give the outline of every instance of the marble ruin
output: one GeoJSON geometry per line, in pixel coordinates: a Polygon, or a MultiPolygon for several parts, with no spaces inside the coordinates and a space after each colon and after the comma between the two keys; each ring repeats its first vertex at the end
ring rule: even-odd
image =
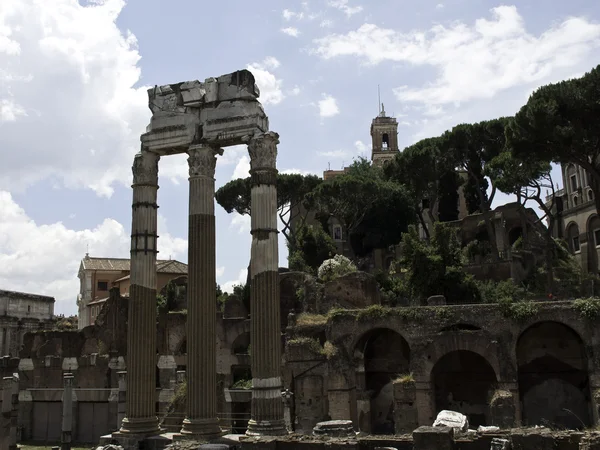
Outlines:
{"type": "Polygon", "coordinates": [[[215,437],[221,434],[217,416],[215,327],[216,315],[214,176],[217,157],[223,153],[223,147],[247,143],[251,161],[252,201],[251,295],[253,308],[251,327],[253,385],[251,415],[247,433],[253,435],[278,435],[286,432],[281,397],[279,311],[278,256],[276,210],[276,163],[278,134],[268,130],[268,119],[258,99],[259,93],[252,72],[241,70],[221,77],[154,87],[149,90],[149,106],[153,114],[146,133],[141,136],[141,151],[135,157],[133,165],[133,184],[130,304],[128,314],[128,353],[126,412],[119,434],[147,436],[159,434],[159,424],[155,409],[156,363],[156,284],[158,164],[161,157],[181,153],[189,154],[189,223],[187,353],[188,404],[181,434],[199,437],[215,437]]]}

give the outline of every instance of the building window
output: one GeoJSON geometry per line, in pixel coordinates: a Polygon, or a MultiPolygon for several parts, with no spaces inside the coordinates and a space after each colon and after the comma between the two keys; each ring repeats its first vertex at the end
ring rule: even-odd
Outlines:
{"type": "Polygon", "coordinates": [[[382,137],[382,148],[385,149],[389,148],[389,135],[386,133],[384,133],[382,137]]]}
{"type": "Polygon", "coordinates": [[[600,245],[600,229],[595,229],[593,232],[594,236],[595,244],[596,247],[599,247],[600,245]]]}
{"type": "Polygon", "coordinates": [[[336,241],[341,241],[342,239],[342,229],[340,225],[334,225],[333,228],[333,239],[336,241]]]}
{"type": "Polygon", "coordinates": [[[577,182],[577,178],[575,174],[574,174],[570,176],[571,185],[571,189],[573,192],[577,190],[578,188],[577,182]]]}
{"type": "Polygon", "coordinates": [[[588,200],[591,201],[592,201],[594,197],[593,196],[593,192],[592,190],[588,190],[588,200]]]}
{"type": "Polygon", "coordinates": [[[98,281],[97,286],[97,290],[100,291],[107,291],[108,289],[108,282],[106,281],[98,281]]]}
{"type": "Polygon", "coordinates": [[[576,196],[573,197],[573,202],[575,208],[578,204],[578,197],[576,196]]]}
{"type": "Polygon", "coordinates": [[[580,237],[576,236],[572,238],[572,244],[574,252],[578,252],[580,251],[580,247],[579,238],[580,237]]]}
{"type": "Polygon", "coordinates": [[[29,306],[26,308],[28,308],[27,313],[29,314],[31,311],[31,305],[27,305],[29,306]]]}

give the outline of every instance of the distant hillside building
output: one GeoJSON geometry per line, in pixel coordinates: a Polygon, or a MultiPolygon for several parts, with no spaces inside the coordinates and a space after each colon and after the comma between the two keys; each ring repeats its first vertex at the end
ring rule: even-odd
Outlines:
{"type": "MultiPolygon", "coordinates": [[[[562,189],[556,191],[553,205],[554,215],[554,227],[553,232],[556,238],[564,239],[567,243],[570,250],[585,272],[600,274],[599,254],[600,244],[600,219],[597,213],[588,173],[578,165],[572,164],[561,165],[562,189]]],[[[552,205],[552,196],[547,196],[546,201],[548,205],[552,205]]]]}
{"type": "MultiPolygon", "coordinates": [[[[109,258],[91,257],[87,253],[81,262],[78,274],[80,281],[80,291],[77,297],[78,315],[78,328],[81,329],[94,323],[97,316],[109,296],[109,290],[114,287],[118,287],[121,296],[128,297],[130,284],[130,259],[120,258],[109,258]]],[[[157,260],[157,292],[161,291],[169,281],[183,278],[187,278],[188,271],[187,264],[174,260],[157,260]]]]}
{"type": "Polygon", "coordinates": [[[0,356],[18,356],[20,348],[23,343],[23,337],[25,333],[38,330],[51,329],[54,323],[54,309],[55,299],[48,296],[4,290],[0,290],[0,356]]]}

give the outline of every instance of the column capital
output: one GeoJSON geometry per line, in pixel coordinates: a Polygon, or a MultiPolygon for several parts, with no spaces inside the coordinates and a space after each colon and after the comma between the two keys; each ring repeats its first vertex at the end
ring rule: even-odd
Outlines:
{"type": "Polygon", "coordinates": [[[279,137],[278,133],[272,132],[268,132],[255,135],[248,141],[248,150],[250,157],[251,170],[272,169],[276,169],[277,147],[279,143],[279,137]]]}
{"type": "Polygon", "coordinates": [[[214,178],[216,163],[216,155],[223,155],[223,149],[204,145],[196,145],[189,147],[188,152],[189,177],[205,177],[214,178]]]}
{"type": "Polygon", "coordinates": [[[147,151],[143,151],[135,155],[132,168],[133,176],[133,185],[157,185],[158,181],[158,163],[160,158],[157,154],[147,151]]]}

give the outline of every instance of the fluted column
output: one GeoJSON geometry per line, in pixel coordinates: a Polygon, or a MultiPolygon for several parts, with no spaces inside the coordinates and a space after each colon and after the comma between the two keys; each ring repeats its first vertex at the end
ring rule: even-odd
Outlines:
{"type": "Polygon", "coordinates": [[[251,342],[252,392],[251,415],[247,431],[247,435],[280,435],[286,433],[281,393],[282,389],[281,376],[281,343],[278,265],[277,198],[276,184],[277,176],[276,162],[278,135],[272,131],[252,137],[248,145],[251,162],[251,228],[252,238],[250,275],[251,279],[251,342]]]}
{"type": "Polygon", "coordinates": [[[188,304],[187,327],[187,416],[183,423],[181,433],[207,437],[217,436],[221,434],[217,416],[216,381],[216,266],[215,238],[214,193],[215,187],[214,177],[217,154],[222,154],[222,150],[204,146],[194,146],[189,148],[189,222],[188,251],[188,304]]]}
{"type": "Polygon", "coordinates": [[[133,188],[130,278],[131,282],[128,315],[127,369],[128,387],[126,398],[126,417],[122,420],[121,433],[152,435],[159,431],[155,407],[156,397],[155,375],[156,359],[156,294],[157,217],[158,164],[159,156],[147,151],[135,155],[133,167],[133,188]]]}

